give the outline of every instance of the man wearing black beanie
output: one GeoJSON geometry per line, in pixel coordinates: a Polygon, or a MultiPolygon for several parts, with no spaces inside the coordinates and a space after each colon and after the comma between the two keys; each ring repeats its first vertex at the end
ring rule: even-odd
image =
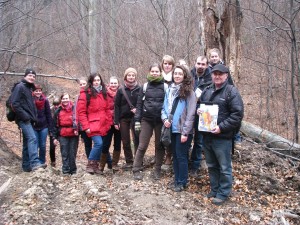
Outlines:
{"type": "Polygon", "coordinates": [[[24,78],[13,88],[11,98],[11,105],[16,115],[15,121],[18,126],[22,131],[23,137],[22,162],[22,168],[24,172],[28,172],[36,170],[40,168],[44,168],[47,166],[41,163],[38,157],[37,142],[33,127],[32,125],[37,121],[37,112],[32,93],[35,87],[34,85],[36,74],[34,70],[29,68],[25,70],[24,78]]]}

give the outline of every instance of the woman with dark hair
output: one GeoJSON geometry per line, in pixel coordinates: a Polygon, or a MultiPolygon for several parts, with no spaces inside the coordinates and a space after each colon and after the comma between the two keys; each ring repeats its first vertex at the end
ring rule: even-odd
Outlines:
{"type": "Polygon", "coordinates": [[[147,83],[145,90],[141,89],[138,99],[137,104],[137,108],[135,116],[135,128],[136,132],[140,131],[139,138],[139,143],[138,147],[134,161],[133,168],[133,175],[135,180],[142,180],[143,178],[142,169],[143,171],[143,160],[144,156],[149,144],[153,131],[155,132],[155,169],[153,175],[155,180],[160,179],[161,175],[161,167],[163,162],[164,154],[164,150],[161,145],[160,140],[162,124],[161,115],[161,111],[164,99],[165,92],[165,88],[164,79],[161,73],[162,72],[161,68],[159,64],[155,63],[149,67],[149,73],[147,77],[148,82],[147,83]]]}
{"type": "Polygon", "coordinates": [[[103,138],[108,132],[112,123],[112,118],[110,115],[109,101],[113,101],[109,98],[107,98],[107,93],[105,85],[99,73],[94,73],[89,76],[87,86],[83,89],[81,89],[80,94],[78,100],[77,107],[78,119],[82,127],[82,130],[85,131],[88,136],[92,138],[93,146],[89,155],[86,170],[89,173],[94,174],[94,173],[98,174],[102,173],[99,167],[99,161],[101,156],[103,145],[103,138]]]}
{"type": "Polygon", "coordinates": [[[79,141],[75,112],[75,108],[73,104],[70,100],[70,95],[67,93],[63,93],[60,98],[61,100],[61,104],[56,111],[54,115],[54,144],[57,145],[59,140],[62,159],[62,174],[75,174],[77,171],[76,162],[76,158],[78,146],[78,139],[79,141]]]}
{"type": "Polygon", "coordinates": [[[164,99],[163,107],[162,111],[161,118],[165,127],[171,127],[171,147],[173,155],[174,184],[172,182],[172,187],[174,191],[179,192],[183,190],[187,187],[188,179],[188,153],[189,149],[192,139],[193,127],[196,105],[196,97],[193,88],[192,79],[188,71],[185,66],[178,65],[174,68],[173,72],[172,77],[173,82],[167,91],[166,95],[164,99]],[[171,121],[169,115],[171,113],[172,107],[176,107],[173,116],[171,121]],[[173,103],[178,101],[177,105],[173,103]]]}

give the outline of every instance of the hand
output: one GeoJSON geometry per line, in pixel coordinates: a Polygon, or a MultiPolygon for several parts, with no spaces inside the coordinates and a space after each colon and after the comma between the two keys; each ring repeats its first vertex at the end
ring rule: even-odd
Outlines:
{"type": "Polygon", "coordinates": [[[117,130],[121,129],[120,128],[120,126],[118,125],[114,125],[114,128],[117,130]]]}
{"type": "Polygon", "coordinates": [[[86,134],[90,134],[91,133],[90,129],[86,129],[88,130],[85,130],[86,134]]]}
{"type": "Polygon", "coordinates": [[[78,135],[78,131],[76,130],[74,130],[74,133],[77,137],[78,135]]]}
{"type": "Polygon", "coordinates": [[[136,108],[132,108],[134,109],[131,109],[131,112],[135,114],[136,112],[136,108]]]}
{"type": "Polygon", "coordinates": [[[203,113],[203,109],[202,111],[199,107],[197,110],[197,114],[199,115],[203,113]]]}
{"type": "Polygon", "coordinates": [[[181,143],[183,143],[187,141],[188,137],[183,135],[181,135],[181,143]]]}
{"type": "Polygon", "coordinates": [[[140,132],[141,130],[141,123],[139,122],[135,122],[135,127],[134,127],[136,132],[140,132]]]}
{"type": "Polygon", "coordinates": [[[212,133],[217,134],[221,133],[221,131],[218,125],[212,129],[211,132],[212,133]]]}
{"type": "Polygon", "coordinates": [[[60,142],[56,139],[55,138],[53,142],[56,147],[59,143],[60,142]]]}
{"type": "Polygon", "coordinates": [[[164,126],[168,128],[170,128],[171,124],[172,123],[168,121],[170,120],[165,120],[164,122],[164,126]]]}

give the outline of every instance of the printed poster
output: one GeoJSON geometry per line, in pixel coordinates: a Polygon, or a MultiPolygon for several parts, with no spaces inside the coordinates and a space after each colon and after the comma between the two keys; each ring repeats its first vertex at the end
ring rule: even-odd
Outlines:
{"type": "Polygon", "coordinates": [[[200,131],[209,132],[217,125],[218,113],[219,109],[218,105],[216,105],[210,104],[212,105],[204,104],[200,104],[200,109],[202,113],[200,114],[199,115],[199,119],[198,130],[200,131]]]}

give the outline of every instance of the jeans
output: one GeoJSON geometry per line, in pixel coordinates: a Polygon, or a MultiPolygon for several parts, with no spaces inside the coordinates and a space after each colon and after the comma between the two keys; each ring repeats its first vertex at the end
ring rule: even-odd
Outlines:
{"type": "Polygon", "coordinates": [[[191,169],[192,171],[196,171],[199,170],[202,158],[203,139],[203,135],[198,131],[198,126],[199,116],[195,116],[194,130],[195,130],[194,140],[194,144],[192,149],[191,158],[191,169]]]}
{"type": "Polygon", "coordinates": [[[234,138],[234,142],[242,142],[242,138],[239,130],[235,135],[234,138]]]}
{"type": "Polygon", "coordinates": [[[48,132],[48,128],[45,128],[41,130],[35,130],[35,134],[37,139],[38,149],[39,159],[41,163],[41,164],[45,164],[46,160],[46,143],[48,132]]]}
{"type": "Polygon", "coordinates": [[[24,171],[30,171],[35,167],[41,165],[39,158],[38,159],[37,141],[34,130],[30,122],[27,122],[19,121],[18,125],[22,131],[23,137],[22,159],[22,167],[24,171]]]}
{"type": "Polygon", "coordinates": [[[121,135],[120,131],[114,128],[114,126],[111,126],[111,128],[108,132],[106,136],[103,137],[103,148],[102,153],[107,154],[108,154],[107,161],[107,163],[111,165],[112,163],[111,155],[109,153],[109,148],[110,148],[113,137],[114,137],[114,147],[113,151],[121,152],[121,135]]]}
{"type": "Polygon", "coordinates": [[[88,136],[85,131],[80,131],[81,138],[82,138],[84,143],[85,151],[87,158],[89,158],[89,155],[91,151],[92,147],[92,139],[89,137],[88,136]]]}
{"type": "Polygon", "coordinates": [[[62,171],[65,175],[67,173],[72,174],[76,173],[77,169],[76,164],[76,160],[78,145],[79,138],[78,136],[66,137],[61,137],[63,136],[59,137],[61,154],[62,158],[62,171]]]}
{"type": "Polygon", "coordinates": [[[216,137],[204,136],[204,150],[209,173],[211,192],[216,195],[217,198],[224,200],[228,198],[231,192],[233,180],[232,171],[231,151],[232,149],[232,139],[224,139],[216,137]]]}
{"type": "Polygon", "coordinates": [[[188,137],[187,141],[182,143],[181,140],[181,134],[179,133],[172,133],[171,138],[171,144],[173,155],[173,163],[174,177],[175,175],[174,181],[175,185],[179,185],[185,187],[187,186],[188,180],[188,157],[189,147],[191,143],[193,135],[192,137],[191,133],[188,137]]]}
{"type": "Polygon", "coordinates": [[[140,135],[139,137],[140,141],[136,154],[133,165],[133,172],[135,172],[143,170],[143,161],[145,153],[147,149],[154,130],[155,136],[155,168],[156,170],[160,170],[163,163],[163,160],[165,153],[164,149],[160,141],[161,132],[162,126],[162,122],[150,122],[142,119],[141,124],[141,130],[140,135]]]}
{"type": "Polygon", "coordinates": [[[133,155],[131,145],[130,131],[133,138],[134,146],[134,152],[136,152],[139,144],[139,137],[135,134],[134,127],[133,119],[131,118],[124,118],[120,120],[120,129],[122,141],[124,152],[126,163],[133,163],[133,155]]]}
{"type": "Polygon", "coordinates": [[[53,136],[49,136],[50,147],[49,152],[51,162],[56,162],[56,158],[55,153],[56,145],[54,144],[54,140],[53,136]]]}
{"type": "Polygon", "coordinates": [[[103,147],[103,138],[100,136],[94,136],[93,135],[92,140],[94,143],[93,148],[92,148],[88,158],[88,160],[95,160],[99,161],[100,159],[103,147]]]}

